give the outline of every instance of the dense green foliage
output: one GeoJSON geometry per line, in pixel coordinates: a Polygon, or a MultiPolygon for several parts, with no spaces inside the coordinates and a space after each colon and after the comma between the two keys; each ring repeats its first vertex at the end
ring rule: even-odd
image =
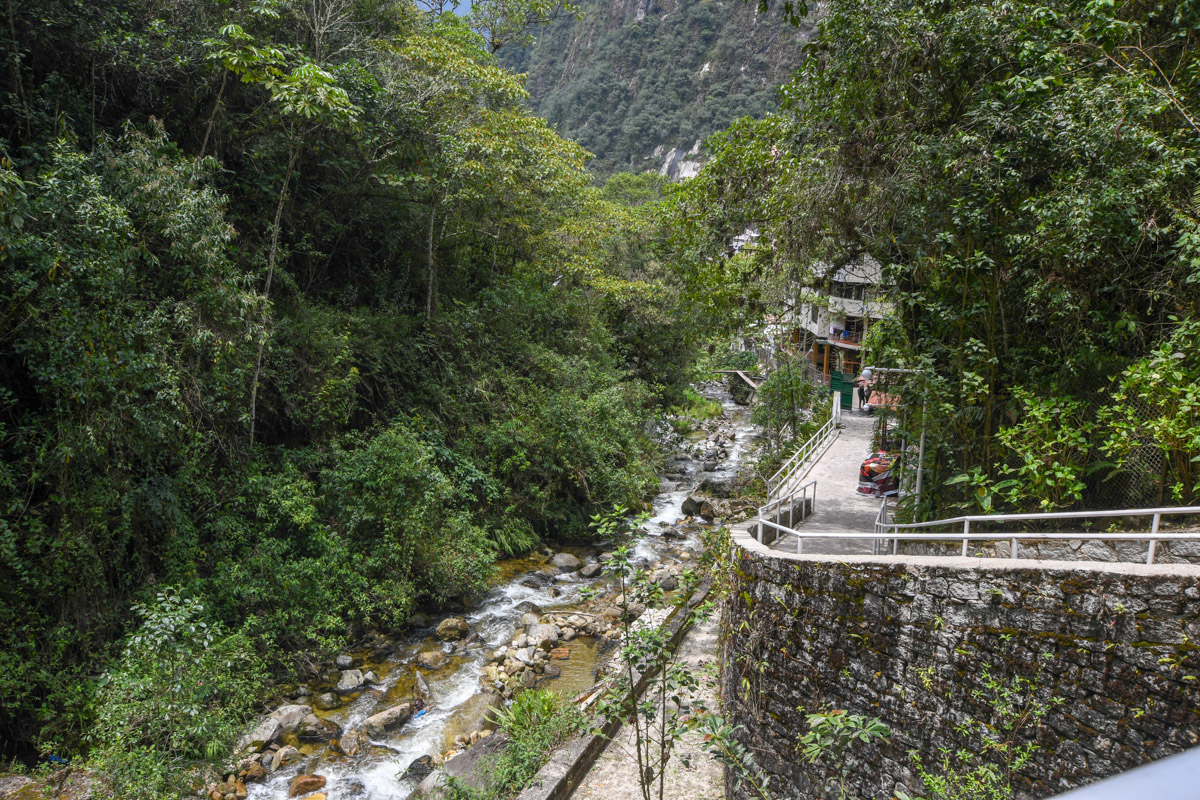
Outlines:
{"type": "Polygon", "coordinates": [[[659,170],[672,147],[683,153],[742,115],[761,116],[775,108],[775,89],[799,63],[808,25],[798,30],[786,24],[778,7],[762,14],[747,5],[706,0],[653,0],[635,3],[614,3],[609,0],[579,2],[580,18],[562,18],[539,31],[533,46],[503,51],[502,60],[514,70],[530,73],[531,107],[561,133],[597,155],[591,169],[602,178],[618,171],[659,170]]]}
{"type": "Polygon", "coordinates": [[[200,602],[168,591],[159,593],[151,605],[133,607],[142,620],[141,626],[130,636],[118,665],[100,680],[94,724],[87,737],[95,746],[93,762],[103,767],[111,781],[122,788],[122,796],[131,799],[170,796],[174,777],[181,764],[222,754],[255,704],[266,670],[245,633],[228,633],[206,621],[206,610],[200,602]]]}
{"type": "MultiPolygon", "coordinates": [[[[159,701],[137,688],[185,685],[221,658],[260,660],[278,670],[292,654],[330,648],[368,627],[400,626],[416,605],[466,597],[486,584],[496,554],[526,550],[542,537],[585,536],[594,509],[640,501],[654,484],[656,453],[643,433],[657,405],[680,401],[697,328],[677,322],[682,296],[650,248],[658,186],[636,181],[608,196],[591,187],[584,152],[523,110],[522,80],[502,70],[470,22],[401,2],[201,1],[168,8],[150,0],[93,2],[9,3],[3,57],[12,67],[0,93],[0,483],[0,755],[29,757],[36,746],[77,753],[90,726],[98,753],[147,750],[165,762],[214,755],[231,719],[215,713],[211,729],[136,729],[159,701]],[[139,602],[145,624],[173,612],[150,600],[161,591],[213,639],[186,638],[148,645],[130,608],[139,602]],[[162,648],[194,662],[181,672],[157,657],[162,648]],[[113,676],[98,695],[95,675],[113,676]]],[[[241,686],[229,689],[231,714],[245,702],[241,686]]]]}
{"type": "Polygon", "coordinates": [[[776,368],[759,387],[751,419],[762,428],[767,437],[767,451],[764,458],[772,462],[783,453],[778,451],[780,443],[806,442],[828,419],[828,390],[810,381],[804,359],[782,355],[776,368]]]}
{"type": "Polygon", "coordinates": [[[677,258],[695,283],[750,286],[778,310],[787,310],[805,287],[818,285],[840,266],[866,254],[882,262],[896,321],[872,331],[866,363],[923,369],[892,388],[911,400],[905,426],[911,442],[925,423],[930,439],[922,513],[936,513],[957,504],[1030,508],[1189,500],[1196,495],[1197,418],[1186,393],[1200,378],[1187,343],[1200,306],[1200,197],[1197,193],[1200,119],[1200,6],[1193,2],[998,2],[959,4],[854,0],[831,5],[803,66],[782,91],[783,111],[760,121],[744,120],[710,142],[713,158],[702,175],[672,198],[677,258]],[[1113,469],[1133,471],[1128,450],[1142,446],[1167,456],[1162,474],[1113,474],[1113,469]],[[770,244],[730,258],[729,243],[749,226],[770,244]]]}

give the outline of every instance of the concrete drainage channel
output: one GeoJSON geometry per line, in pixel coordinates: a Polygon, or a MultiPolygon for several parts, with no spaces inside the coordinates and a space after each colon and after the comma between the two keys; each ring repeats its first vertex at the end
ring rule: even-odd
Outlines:
{"type": "MultiPolygon", "coordinates": [[[[596,734],[586,735],[570,741],[556,751],[523,791],[518,796],[517,800],[566,800],[578,785],[619,729],[622,722],[620,718],[608,721],[596,734]]],[[[498,752],[504,747],[505,740],[499,735],[489,738],[450,759],[436,772],[424,780],[413,797],[429,798],[441,796],[448,775],[470,782],[472,777],[481,777],[481,762],[483,758],[498,752]]],[[[705,580],[685,603],[675,607],[662,624],[667,628],[672,652],[678,646],[687,630],[692,611],[706,600],[711,588],[711,580],[705,580]]],[[[639,698],[658,671],[652,670],[644,673],[635,673],[635,690],[639,698]]]]}

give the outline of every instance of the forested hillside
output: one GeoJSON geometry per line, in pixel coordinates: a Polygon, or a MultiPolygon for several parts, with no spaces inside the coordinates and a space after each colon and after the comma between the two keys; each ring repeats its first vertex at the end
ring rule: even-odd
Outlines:
{"type": "Polygon", "coordinates": [[[397,627],[419,605],[463,598],[485,584],[496,555],[526,550],[542,537],[582,537],[590,512],[646,497],[657,453],[644,434],[654,408],[678,398],[696,329],[679,321],[680,294],[641,245],[652,224],[645,215],[590,188],[582,151],[525,110],[521,81],[500,68],[468,21],[396,2],[46,2],[8,4],[0,107],[0,492],[0,757],[91,752],[150,794],[177,761],[221,754],[264,668],[284,675],[290,661],[318,656],[366,627],[397,627]]]}
{"type": "Polygon", "coordinates": [[[500,50],[500,61],[515,71],[529,73],[530,109],[548,120],[562,136],[577,142],[596,156],[590,167],[601,179],[619,171],[659,170],[667,165],[677,177],[684,158],[706,137],[744,116],[761,117],[776,107],[776,89],[799,63],[811,23],[793,26],[782,20],[780,3],[764,14],[740,0],[586,0],[579,4],[579,17],[565,16],[537,31],[534,43],[524,48],[514,46],[500,50]]]}
{"type": "MultiPolygon", "coordinates": [[[[779,313],[843,265],[867,254],[881,262],[894,315],[870,331],[863,363],[918,370],[889,388],[909,402],[901,433],[910,443],[925,432],[930,443],[921,508],[911,494],[901,506],[909,516],[951,516],[953,511],[1039,510],[1188,503],[1200,495],[1200,157],[1200,6],[1192,2],[917,3],[863,0],[831,4],[804,65],[782,89],[783,109],[761,121],[742,121],[712,139],[713,160],[672,202],[674,261],[706,283],[762,294],[779,313]],[[731,241],[751,226],[771,245],[731,256],[731,241]]],[[[911,479],[915,458],[902,463],[911,479]]]]}

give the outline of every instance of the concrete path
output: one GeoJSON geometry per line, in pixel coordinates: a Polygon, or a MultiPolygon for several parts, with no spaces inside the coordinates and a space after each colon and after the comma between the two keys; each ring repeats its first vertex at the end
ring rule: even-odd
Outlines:
{"type": "MultiPolygon", "coordinates": [[[[571,800],[642,800],[638,778],[632,726],[625,723],[619,730],[570,797],[571,800]]],[[[664,800],[722,800],[724,796],[723,768],[702,751],[700,735],[690,731],[676,744],[674,754],[666,769],[664,800]]],[[[680,661],[687,664],[700,679],[700,692],[692,701],[701,701],[710,711],[719,709],[716,692],[717,659],[720,651],[718,636],[718,622],[715,614],[709,619],[697,625],[685,635],[677,650],[680,661]]]]}
{"type": "MultiPolygon", "coordinates": [[[[881,500],[857,494],[858,474],[861,463],[870,453],[874,418],[855,411],[842,411],[842,430],[822,456],[795,482],[817,480],[815,513],[800,524],[808,532],[858,532],[871,534],[881,500]]],[[[805,538],[803,552],[815,554],[871,554],[871,543],[868,539],[854,540],[805,538]]],[[[771,548],[795,553],[797,537],[786,533],[771,548]]]]}

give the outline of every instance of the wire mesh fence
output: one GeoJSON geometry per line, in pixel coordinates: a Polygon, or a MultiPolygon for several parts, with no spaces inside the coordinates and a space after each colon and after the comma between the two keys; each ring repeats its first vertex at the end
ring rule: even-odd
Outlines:
{"type": "MultiPolygon", "coordinates": [[[[1168,463],[1160,443],[1144,433],[1136,437],[1119,466],[1101,467],[1089,475],[1083,505],[1089,509],[1128,508],[1160,505],[1171,500],[1171,494],[1167,487],[1168,475],[1168,463]]],[[[1124,405],[1143,421],[1150,421],[1155,415],[1149,405],[1139,399],[1126,397],[1124,405]]]]}

